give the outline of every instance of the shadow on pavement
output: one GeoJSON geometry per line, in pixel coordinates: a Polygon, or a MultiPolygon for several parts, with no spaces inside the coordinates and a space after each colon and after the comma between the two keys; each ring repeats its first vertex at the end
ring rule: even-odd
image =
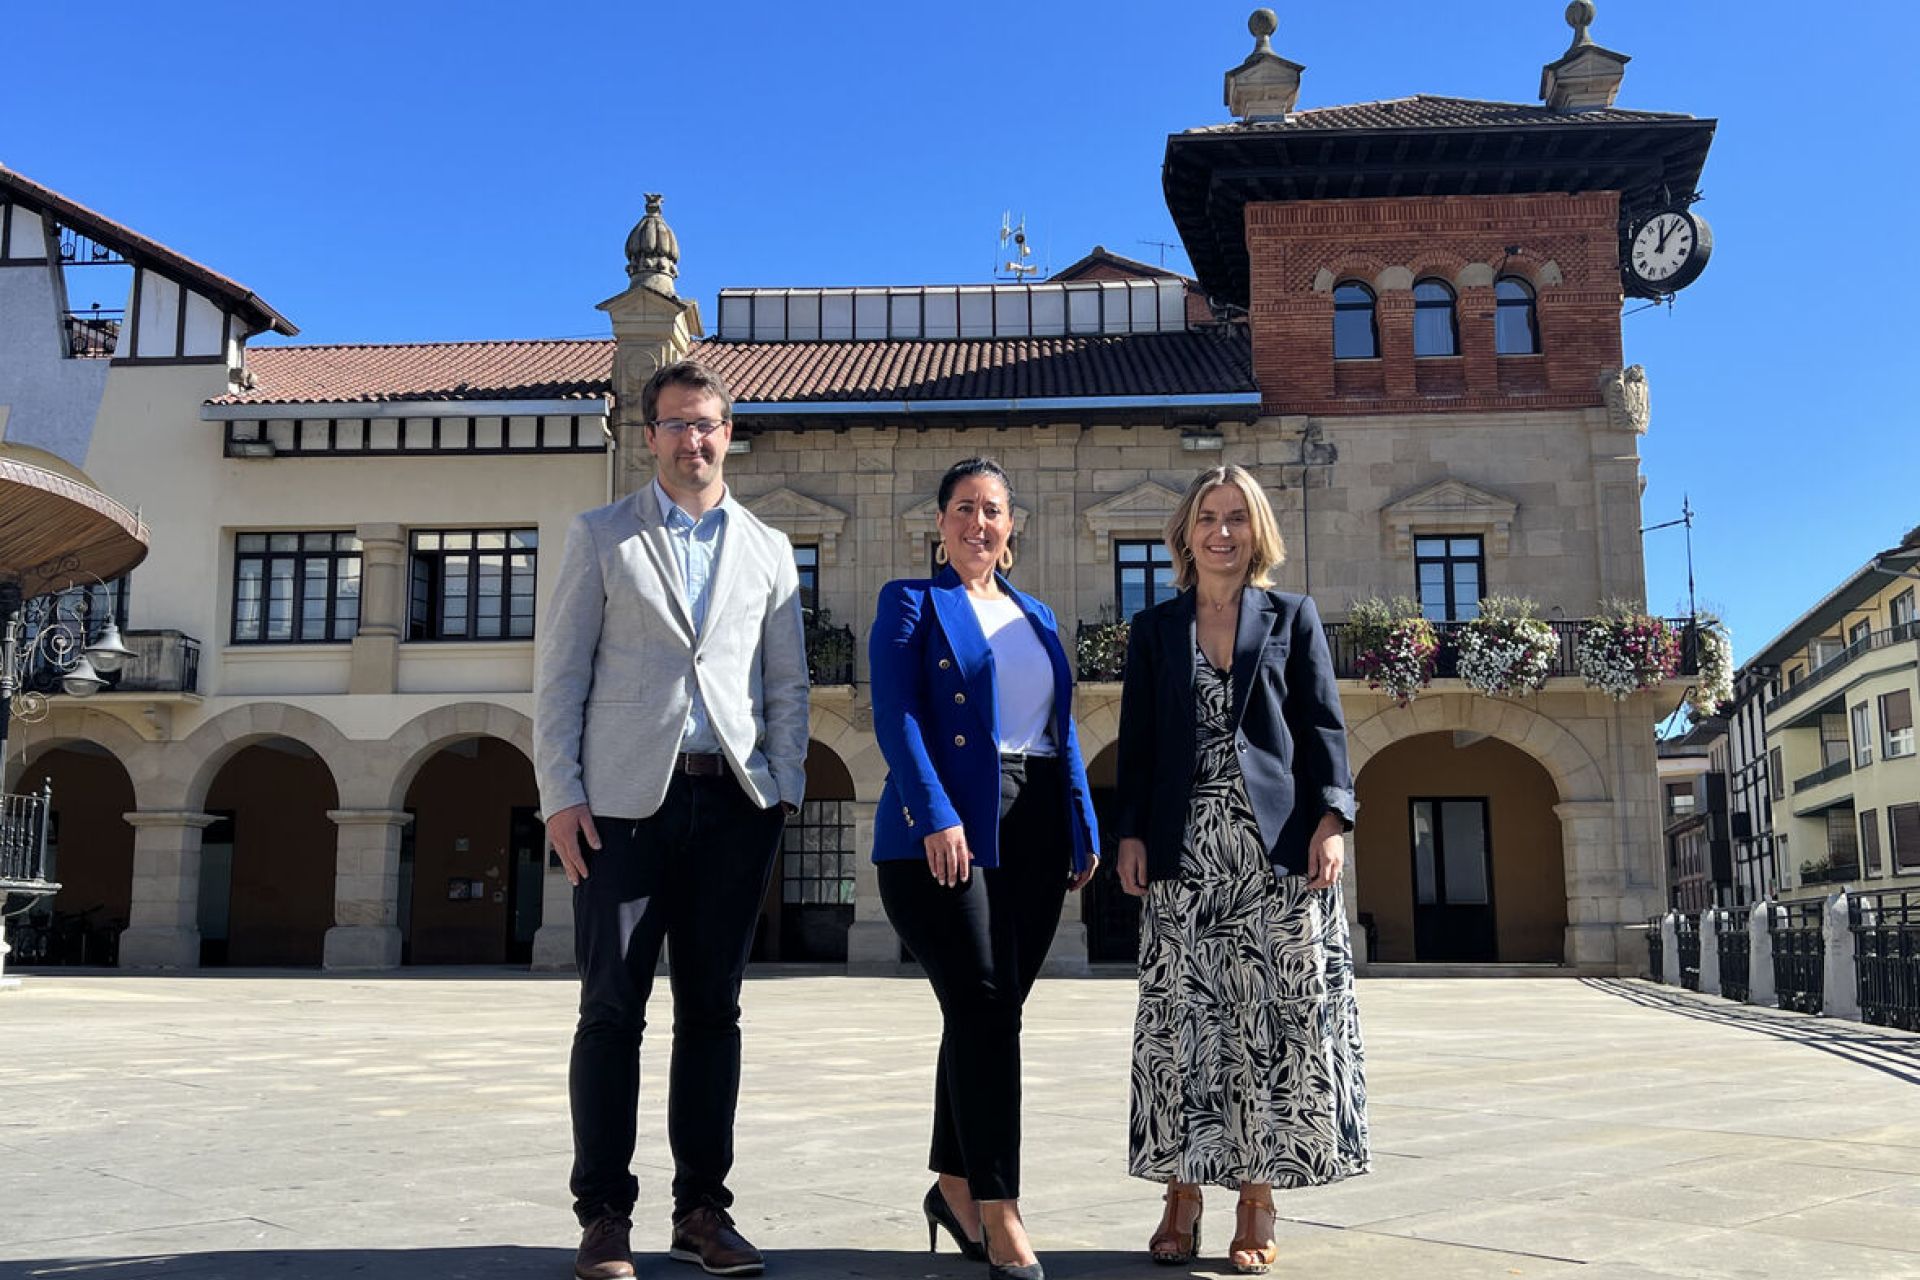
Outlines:
{"type": "Polygon", "coordinates": [[[1645,1007],[1661,1009],[1695,1019],[1735,1027],[1806,1046],[1873,1069],[1910,1084],[1920,1084],[1920,1034],[1722,1000],[1717,997],[1651,984],[1640,980],[1582,979],[1583,984],[1645,1007]]]}

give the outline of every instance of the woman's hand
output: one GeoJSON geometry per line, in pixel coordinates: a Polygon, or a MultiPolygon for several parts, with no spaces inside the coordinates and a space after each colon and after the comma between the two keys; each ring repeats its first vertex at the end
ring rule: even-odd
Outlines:
{"type": "Polygon", "coordinates": [[[1099,864],[1099,855],[1091,855],[1087,867],[1079,873],[1070,872],[1069,881],[1069,891],[1077,891],[1083,888],[1093,877],[1099,864]]]}
{"type": "Polygon", "coordinates": [[[1120,839],[1118,843],[1117,875],[1123,891],[1132,896],[1141,897],[1147,893],[1147,861],[1146,846],[1142,839],[1129,837],[1120,839]]]}
{"type": "Polygon", "coordinates": [[[1344,821],[1337,815],[1330,812],[1322,817],[1309,843],[1308,878],[1307,889],[1324,889],[1332,887],[1340,878],[1345,859],[1344,838],[1344,821]]]}
{"type": "Polygon", "coordinates": [[[952,887],[970,879],[971,855],[966,840],[963,826],[956,825],[935,832],[925,837],[923,841],[930,870],[935,879],[944,887],[952,887]]]}

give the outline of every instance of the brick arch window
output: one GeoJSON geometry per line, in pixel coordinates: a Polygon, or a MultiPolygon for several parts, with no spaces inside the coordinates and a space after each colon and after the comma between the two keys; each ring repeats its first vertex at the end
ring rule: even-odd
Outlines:
{"type": "Polygon", "coordinates": [[[1375,296],[1372,290],[1362,283],[1349,280],[1337,284],[1333,290],[1334,306],[1334,355],[1336,359],[1372,359],[1378,356],[1378,342],[1375,315],[1375,296]]]}
{"type": "Polygon", "coordinates": [[[1497,355],[1537,354],[1540,349],[1535,293],[1527,282],[1515,276],[1503,276],[1497,280],[1495,287],[1496,300],[1495,333],[1497,355]]]}
{"type": "Polygon", "coordinates": [[[1414,355],[1418,357],[1451,356],[1458,354],[1455,296],[1451,287],[1438,279],[1427,278],[1416,282],[1414,289],[1414,355]]]}

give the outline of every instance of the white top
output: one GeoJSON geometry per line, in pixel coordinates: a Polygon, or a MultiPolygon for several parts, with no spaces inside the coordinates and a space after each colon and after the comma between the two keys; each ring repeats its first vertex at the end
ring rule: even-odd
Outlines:
{"type": "Polygon", "coordinates": [[[1053,670],[1048,653],[1028,619],[1013,598],[985,599],[968,596],[993,653],[996,677],[996,707],[1000,752],[1049,756],[1057,753],[1052,731],[1054,692],[1053,670]]]}

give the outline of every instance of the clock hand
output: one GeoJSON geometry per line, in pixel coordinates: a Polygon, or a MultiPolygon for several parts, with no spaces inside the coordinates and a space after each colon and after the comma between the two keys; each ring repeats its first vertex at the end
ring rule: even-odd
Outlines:
{"type": "Polygon", "coordinates": [[[1680,223],[1677,217],[1662,223],[1662,228],[1656,248],[1656,253],[1663,253],[1669,238],[1677,228],[1680,223]]]}

